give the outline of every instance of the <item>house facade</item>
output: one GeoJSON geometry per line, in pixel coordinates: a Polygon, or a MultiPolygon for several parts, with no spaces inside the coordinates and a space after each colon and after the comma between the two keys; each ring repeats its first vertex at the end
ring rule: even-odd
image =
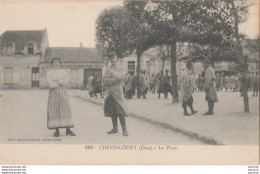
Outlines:
{"type": "Polygon", "coordinates": [[[98,73],[99,76],[102,76],[102,71],[104,64],[104,60],[102,54],[98,50],[94,48],[74,47],[48,47],[42,60],[39,65],[40,71],[40,88],[48,88],[47,80],[46,76],[47,72],[50,67],[50,63],[53,57],[58,57],[62,60],[61,68],[67,72],[69,83],[67,84],[67,88],[85,89],[87,82],[88,77],[93,73],[98,73]]]}
{"type": "Polygon", "coordinates": [[[45,53],[46,47],[50,46],[49,45],[48,37],[46,28],[45,30],[19,31],[6,31],[1,35],[0,44],[0,48],[1,52],[0,57],[0,89],[21,88],[28,88],[39,87],[39,64],[41,60],[45,53]]]}
{"type": "Polygon", "coordinates": [[[80,47],[50,47],[49,44],[47,30],[43,29],[44,30],[16,31],[6,31],[1,35],[0,40],[0,89],[20,89],[43,88],[48,88],[46,73],[50,67],[50,62],[53,57],[59,57],[62,61],[62,68],[66,70],[69,78],[68,88],[85,88],[87,80],[91,73],[97,73],[101,76],[104,63],[102,54],[96,48],[84,48],[82,44],[80,47]]]}

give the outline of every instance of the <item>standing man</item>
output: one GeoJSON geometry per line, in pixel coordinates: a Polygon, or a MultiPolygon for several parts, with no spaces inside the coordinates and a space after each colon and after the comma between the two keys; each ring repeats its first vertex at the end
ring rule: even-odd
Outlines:
{"type": "Polygon", "coordinates": [[[143,99],[147,99],[146,96],[148,90],[148,86],[146,81],[146,77],[144,73],[144,71],[140,71],[142,72],[139,74],[139,82],[141,90],[141,96],[143,96],[143,99]]]}
{"type": "Polygon", "coordinates": [[[256,75],[254,79],[253,86],[253,96],[258,96],[258,91],[259,83],[259,79],[258,72],[256,72],[256,75]]]}
{"type": "Polygon", "coordinates": [[[225,91],[228,91],[229,87],[229,82],[230,84],[229,80],[230,82],[229,77],[227,74],[224,78],[224,83],[225,91]]]}
{"type": "Polygon", "coordinates": [[[154,95],[155,91],[154,87],[155,85],[155,78],[153,73],[149,82],[149,91],[153,93],[154,95]]]}
{"type": "Polygon", "coordinates": [[[222,91],[223,87],[223,80],[224,82],[223,74],[220,74],[219,77],[218,81],[219,87],[219,91],[222,91]]]}
{"type": "Polygon", "coordinates": [[[218,92],[219,90],[219,74],[216,74],[216,88],[218,92]]]}
{"type": "Polygon", "coordinates": [[[159,94],[158,98],[160,98],[160,94],[163,93],[164,93],[163,88],[163,78],[164,76],[163,71],[162,69],[160,74],[158,74],[158,78],[159,86],[157,93],[159,94]]]}
{"type": "Polygon", "coordinates": [[[252,72],[249,77],[250,84],[249,88],[251,89],[249,90],[253,90],[254,78],[255,80],[254,72],[252,72]]]}
{"type": "Polygon", "coordinates": [[[235,79],[235,91],[238,91],[238,84],[239,78],[237,72],[234,77],[235,79]]]}
{"type": "Polygon", "coordinates": [[[134,74],[133,72],[129,72],[125,79],[125,95],[126,99],[132,99],[132,98],[135,93],[135,89],[134,78],[134,74]]]}
{"type": "Polygon", "coordinates": [[[203,115],[213,115],[214,113],[214,103],[218,101],[216,89],[216,85],[215,80],[216,78],[214,70],[211,65],[209,60],[205,60],[204,65],[205,63],[205,82],[204,86],[206,94],[206,96],[205,98],[208,103],[208,111],[203,115]]]}
{"type": "Polygon", "coordinates": [[[124,76],[120,68],[116,63],[115,57],[114,59],[111,59],[111,67],[106,70],[103,79],[103,83],[106,87],[106,96],[104,104],[104,111],[105,117],[111,117],[113,126],[113,129],[107,132],[107,134],[111,134],[118,133],[117,117],[118,118],[119,117],[123,132],[123,136],[128,136],[128,133],[126,127],[126,122],[125,117],[127,117],[127,110],[124,97],[122,84],[124,79],[124,76]]]}
{"type": "Polygon", "coordinates": [[[172,88],[170,84],[170,82],[171,78],[169,74],[169,70],[166,70],[166,73],[164,77],[163,78],[163,87],[164,95],[167,100],[168,96],[168,92],[172,93],[172,88]]]}
{"type": "Polygon", "coordinates": [[[90,73],[92,74],[88,77],[87,88],[87,89],[89,93],[90,97],[93,97],[93,93],[94,89],[93,87],[94,73],[90,73]]]}
{"type": "Polygon", "coordinates": [[[238,82],[238,86],[240,93],[241,98],[243,95],[243,87],[242,80],[243,82],[243,77],[242,73],[239,72],[239,76],[238,74],[239,77],[238,82]]]}
{"type": "Polygon", "coordinates": [[[201,75],[200,74],[197,80],[198,84],[198,91],[201,91],[203,87],[203,80],[201,75]]]}
{"type": "Polygon", "coordinates": [[[230,76],[230,87],[231,89],[229,90],[234,92],[235,90],[235,78],[233,74],[230,76]]]}
{"type": "Polygon", "coordinates": [[[181,84],[181,97],[180,97],[182,101],[182,106],[184,110],[184,116],[191,116],[192,113],[193,114],[194,114],[198,112],[193,109],[193,95],[192,97],[193,90],[192,77],[193,79],[192,70],[192,64],[189,60],[186,64],[187,71],[186,69],[182,77],[181,84]],[[188,105],[191,111],[191,114],[187,111],[187,107],[188,105]]]}

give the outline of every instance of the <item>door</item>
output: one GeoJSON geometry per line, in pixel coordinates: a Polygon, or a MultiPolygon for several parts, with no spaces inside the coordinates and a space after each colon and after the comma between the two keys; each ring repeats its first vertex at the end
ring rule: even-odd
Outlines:
{"type": "Polygon", "coordinates": [[[37,87],[39,87],[39,67],[32,67],[32,78],[31,76],[32,80],[32,88],[37,87]]]}
{"type": "Polygon", "coordinates": [[[12,84],[13,82],[13,67],[5,67],[4,70],[4,83],[7,84],[12,84]]]}
{"type": "Polygon", "coordinates": [[[102,69],[84,69],[84,88],[85,90],[87,85],[88,79],[88,77],[93,73],[98,73],[100,78],[102,78],[102,69]]]}

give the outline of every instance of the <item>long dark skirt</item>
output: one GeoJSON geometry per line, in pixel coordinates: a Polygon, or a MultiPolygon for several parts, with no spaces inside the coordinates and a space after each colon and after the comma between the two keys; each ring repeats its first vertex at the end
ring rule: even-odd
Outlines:
{"type": "Polygon", "coordinates": [[[136,89],[132,88],[127,91],[126,92],[126,97],[127,99],[131,99],[135,94],[135,90],[136,89]]]}
{"type": "Polygon", "coordinates": [[[112,96],[109,96],[109,97],[105,99],[104,106],[104,111],[105,117],[121,117],[121,116],[125,117],[127,116],[124,110],[116,101],[112,96]]]}
{"type": "Polygon", "coordinates": [[[159,89],[157,91],[158,94],[163,93],[164,93],[163,85],[159,85],[159,89]]]}
{"type": "Polygon", "coordinates": [[[98,86],[99,87],[95,87],[93,93],[101,93],[102,91],[102,89],[98,86]]]}
{"type": "Polygon", "coordinates": [[[48,129],[62,128],[69,127],[74,127],[69,100],[67,92],[65,88],[66,87],[56,87],[58,88],[51,89],[49,90],[49,94],[47,110],[47,125],[48,129]]]}
{"type": "Polygon", "coordinates": [[[172,92],[172,88],[170,84],[167,83],[163,85],[163,92],[166,93],[168,92],[172,92]]]}

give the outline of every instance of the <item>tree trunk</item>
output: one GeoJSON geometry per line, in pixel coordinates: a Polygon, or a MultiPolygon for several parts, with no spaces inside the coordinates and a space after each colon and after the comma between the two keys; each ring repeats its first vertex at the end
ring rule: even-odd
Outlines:
{"type": "Polygon", "coordinates": [[[239,35],[238,22],[238,16],[236,8],[233,0],[231,2],[233,14],[235,21],[235,29],[236,45],[236,55],[238,59],[239,67],[240,67],[242,72],[245,76],[245,77],[242,83],[243,94],[244,108],[244,112],[249,112],[249,106],[248,93],[247,76],[246,78],[248,69],[247,63],[243,55],[243,52],[242,47],[240,41],[239,35]]]}
{"type": "Polygon", "coordinates": [[[139,79],[140,69],[141,53],[137,51],[137,67],[136,68],[137,76],[136,80],[138,81],[136,83],[137,87],[137,98],[141,98],[141,87],[139,83],[139,79]]]}
{"type": "Polygon", "coordinates": [[[172,103],[176,103],[179,102],[178,86],[177,83],[177,73],[176,68],[177,56],[176,49],[177,43],[175,40],[175,42],[171,44],[171,56],[170,54],[171,62],[171,72],[172,88],[172,103]]]}

